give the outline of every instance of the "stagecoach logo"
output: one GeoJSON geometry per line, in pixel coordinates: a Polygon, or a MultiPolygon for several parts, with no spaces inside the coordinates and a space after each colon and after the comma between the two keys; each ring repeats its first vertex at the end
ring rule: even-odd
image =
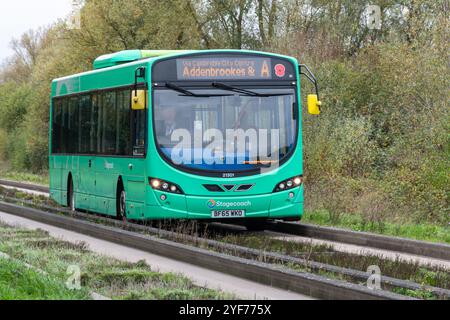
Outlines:
{"type": "Polygon", "coordinates": [[[208,201],[207,204],[209,208],[214,208],[216,205],[216,201],[211,199],[211,200],[208,201]]]}
{"type": "Polygon", "coordinates": [[[253,204],[249,201],[232,202],[228,202],[216,201],[212,199],[207,202],[207,206],[212,209],[212,208],[217,207],[223,207],[227,208],[232,207],[248,207],[252,205],[253,204]]]}

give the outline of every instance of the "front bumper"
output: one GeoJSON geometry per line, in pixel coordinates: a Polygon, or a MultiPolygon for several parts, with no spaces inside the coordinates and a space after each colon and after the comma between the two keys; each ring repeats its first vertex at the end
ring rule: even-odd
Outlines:
{"type": "Polygon", "coordinates": [[[145,218],[150,219],[212,219],[212,210],[245,210],[245,218],[264,218],[271,219],[294,218],[300,218],[303,214],[303,185],[297,188],[281,192],[251,196],[243,194],[239,196],[200,196],[169,194],[154,190],[154,194],[157,201],[157,205],[147,206],[145,212],[145,218]],[[163,194],[167,197],[164,201],[160,199],[163,194]]]}

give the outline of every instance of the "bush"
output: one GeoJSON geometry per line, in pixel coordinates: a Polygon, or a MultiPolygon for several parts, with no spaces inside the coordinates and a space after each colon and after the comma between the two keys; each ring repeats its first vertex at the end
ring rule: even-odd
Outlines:
{"type": "Polygon", "coordinates": [[[8,136],[5,130],[1,128],[0,129],[0,161],[2,160],[6,160],[7,154],[7,146],[8,136]]]}
{"type": "Polygon", "coordinates": [[[370,122],[363,118],[351,119],[327,114],[322,118],[318,118],[312,119],[305,124],[304,129],[305,169],[307,177],[313,181],[324,177],[328,178],[345,177],[365,177],[371,175],[373,170],[378,149],[370,136],[372,131],[370,122]]]}
{"type": "Polygon", "coordinates": [[[12,132],[8,141],[8,147],[7,145],[8,152],[8,156],[11,166],[15,170],[22,171],[26,171],[30,169],[31,164],[29,161],[29,157],[27,152],[26,141],[27,137],[25,132],[22,128],[18,128],[18,129],[12,132]]]}
{"type": "Polygon", "coordinates": [[[22,85],[18,85],[12,82],[9,82],[4,84],[0,85],[0,127],[9,132],[15,130],[23,121],[26,115],[28,106],[30,105],[31,89],[27,84],[22,85]]]}
{"type": "Polygon", "coordinates": [[[357,213],[362,216],[364,223],[376,223],[382,228],[382,219],[447,224],[449,213],[450,178],[447,171],[450,166],[448,93],[446,88],[448,69],[444,60],[429,51],[414,51],[404,45],[378,45],[367,49],[352,61],[330,61],[319,68],[319,77],[324,85],[323,92],[324,107],[321,117],[304,116],[305,173],[307,180],[306,206],[310,210],[326,209],[331,215],[331,220],[338,220],[340,215],[345,212],[357,213]]]}

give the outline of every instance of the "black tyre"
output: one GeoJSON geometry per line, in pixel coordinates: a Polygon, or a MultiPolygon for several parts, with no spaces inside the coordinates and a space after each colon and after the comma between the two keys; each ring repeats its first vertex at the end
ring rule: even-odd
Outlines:
{"type": "Polygon", "coordinates": [[[124,189],[123,186],[120,185],[118,189],[117,196],[117,218],[121,220],[126,219],[126,194],[124,189]]]}
{"type": "Polygon", "coordinates": [[[68,206],[71,211],[75,211],[76,209],[75,203],[74,194],[73,182],[71,178],[70,177],[68,191],[67,204],[68,206]]]}

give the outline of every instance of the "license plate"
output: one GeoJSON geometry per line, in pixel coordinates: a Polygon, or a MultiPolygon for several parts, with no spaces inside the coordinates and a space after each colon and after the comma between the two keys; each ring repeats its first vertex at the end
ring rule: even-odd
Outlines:
{"type": "Polygon", "coordinates": [[[240,218],[245,217],[245,210],[215,210],[213,211],[212,212],[212,217],[215,218],[240,218]]]}

